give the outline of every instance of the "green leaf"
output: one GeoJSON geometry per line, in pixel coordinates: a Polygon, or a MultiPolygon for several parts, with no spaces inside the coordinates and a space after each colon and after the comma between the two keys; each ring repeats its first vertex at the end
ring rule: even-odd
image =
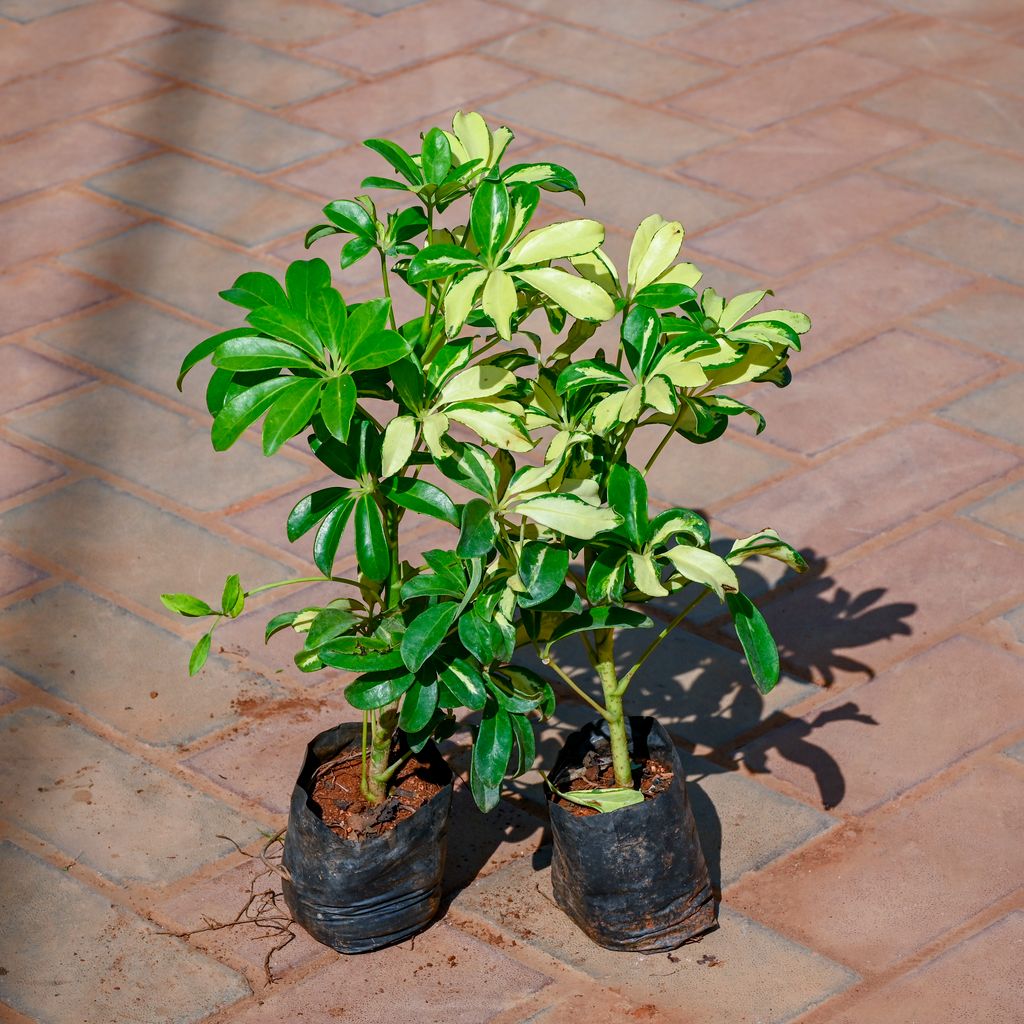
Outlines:
{"type": "Polygon", "coordinates": [[[575,791],[565,792],[554,790],[559,797],[572,803],[606,813],[643,803],[645,799],[644,795],[638,790],[621,788],[604,788],[584,791],[575,791]]]}
{"type": "Polygon", "coordinates": [[[460,535],[456,549],[459,556],[463,558],[481,558],[487,556],[492,550],[498,534],[498,527],[495,515],[487,501],[477,498],[466,503],[462,511],[460,535]]]}
{"type": "Polygon", "coordinates": [[[213,420],[211,434],[213,446],[216,451],[225,451],[235,443],[248,426],[257,420],[274,402],[282,390],[291,386],[298,379],[293,377],[275,377],[248,388],[224,404],[213,420]]]}
{"type": "Polygon", "coordinates": [[[307,633],[304,646],[309,650],[313,650],[348,633],[352,626],[359,621],[358,617],[351,612],[344,609],[327,607],[322,609],[315,615],[307,633]]]}
{"type": "Polygon", "coordinates": [[[243,610],[245,596],[237,574],[232,574],[227,577],[222,595],[222,612],[232,618],[236,618],[243,610]]]}
{"type": "Polygon", "coordinates": [[[206,662],[210,652],[212,639],[212,632],[206,632],[195,645],[191,653],[188,667],[189,675],[194,676],[200,671],[206,662]]]}
{"type": "Polygon", "coordinates": [[[326,262],[318,257],[308,260],[293,261],[287,268],[285,278],[288,302],[292,309],[300,318],[308,320],[311,302],[314,296],[320,291],[331,286],[331,272],[326,262]]]}
{"type": "Polygon", "coordinates": [[[299,500],[288,515],[286,526],[288,540],[293,542],[318,523],[350,495],[350,490],[338,487],[332,487],[319,490],[308,495],[299,500]]]}
{"type": "Polygon", "coordinates": [[[477,494],[496,502],[498,498],[498,471],[494,461],[483,449],[470,443],[456,443],[451,445],[453,452],[451,457],[436,461],[439,469],[449,478],[477,494]]]}
{"type": "Polygon", "coordinates": [[[745,595],[738,593],[726,594],[726,601],[739,639],[744,651],[752,677],[759,691],[763,694],[769,693],[779,681],[780,667],[778,648],[760,611],[745,595]]]}
{"type": "Polygon", "coordinates": [[[391,567],[391,554],[380,511],[371,494],[362,494],[355,503],[355,541],[357,560],[361,572],[370,579],[380,581],[386,579],[391,567]]]}
{"type": "Polygon", "coordinates": [[[647,542],[649,529],[648,522],[648,492],[644,478],[640,471],[629,465],[616,464],[612,466],[608,478],[608,503],[623,519],[622,531],[637,550],[647,542]]]}
{"type": "MultiPolygon", "coordinates": [[[[343,670],[360,672],[392,670],[405,667],[398,650],[383,653],[354,650],[343,649],[340,641],[322,646],[316,653],[325,665],[343,670]]],[[[346,640],[355,638],[340,638],[346,640]]]]}
{"type": "Polygon", "coordinates": [[[518,751],[517,764],[511,773],[513,777],[518,777],[531,769],[536,758],[536,742],[532,723],[525,716],[512,714],[510,719],[518,751]]]}
{"type": "Polygon", "coordinates": [[[314,362],[290,343],[249,334],[226,339],[213,354],[212,361],[214,366],[234,372],[244,372],[268,369],[291,368],[318,369],[314,362]]]}
{"type": "Polygon", "coordinates": [[[320,414],[328,431],[336,438],[343,443],[347,441],[352,417],[357,403],[357,389],[351,376],[344,375],[328,379],[323,389],[320,404],[320,414]]]}
{"type": "Polygon", "coordinates": [[[264,306],[286,306],[287,296],[281,284],[270,275],[263,272],[246,272],[238,277],[231,288],[219,293],[220,297],[231,303],[245,308],[254,310],[264,306]]]}
{"type": "Polygon", "coordinates": [[[519,594],[519,603],[521,607],[529,607],[543,602],[554,596],[561,587],[567,575],[569,563],[569,553],[563,546],[536,541],[529,541],[524,546],[519,560],[518,571],[520,579],[527,588],[529,596],[519,594]]]}
{"type": "Polygon", "coordinates": [[[372,219],[366,210],[360,203],[350,200],[335,200],[323,208],[324,215],[335,225],[344,231],[363,238],[372,242],[376,240],[376,227],[372,219]]]}
{"type": "Polygon", "coordinates": [[[563,166],[549,162],[517,164],[511,167],[501,175],[508,185],[520,183],[534,184],[547,191],[555,192],[568,191],[577,193],[582,198],[575,175],[563,166]]]}
{"type": "Polygon", "coordinates": [[[324,519],[315,537],[313,555],[315,565],[327,578],[331,575],[339,544],[355,504],[355,500],[347,496],[344,500],[337,504],[324,519]]]}
{"type": "Polygon", "coordinates": [[[559,375],[556,382],[556,391],[560,394],[571,394],[584,387],[599,386],[617,390],[630,384],[629,379],[620,371],[611,365],[600,360],[584,360],[569,365],[559,375]]]}
{"type": "Polygon", "coordinates": [[[293,624],[299,614],[298,612],[286,612],[275,616],[269,620],[265,628],[265,643],[268,643],[270,638],[277,633],[293,624]]]}
{"type": "Polygon", "coordinates": [[[276,307],[263,307],[250,313],[246,318],[255,328],[277,339],[288,342],[307,354],[319,363],[323,363],[324,355],[323,346],[312,325],[306,318],[288,309],[276,307]]]}
{"type": "Polygon", "coordinates": [[[161,602],[171,611],[187,617],[201,617],[217,613],[206,602],[192,595],[183,593],[160,594],[161,602]]]}
{"type": "Polygon", "coordinates": [[[477,667],[466,659],[456,658],[442,669],[440,679],[453,696],[459,701],[460,705],[472,710],[478,710],[484,708],[487,698],[487,693],[484,678],[477,667]]]}
{"type": "Polygon", "coordinates": [[[444,278],[470,270],[479,269],[480,265],[478,258],[467,249],[453,245],[438,244],[425,247],[410,261],[407,272],[407,279],[411,285],[444,278]]]}
{"type": "Polygon", "coordinates": [[[694,289],[683,284],[671,283],[660,283],[656,282],[642,289],[634,298],[636,302],[657,309],[664,309],[682,305],[695,300],[697,295],[694,289]]]}
{"type": "Polygon", "coordinates": [[[376,152],[381,156],[400,174],[412,185],[419,185],[423,183],[423,177],[410,154],[400,146],[389,140],[379,139],[364,140],[364,146],[376,152]]]}
{"type": "Polygon", "coordinates": [[[263,451],[266,456],[271,456],[288,440],[305,428],[319,406],[321,382],[320,378],[293,378],[289,386],[281,391],[274,400],[264,421],[263,436],[263,451]]]}
{"type": "Polygon", "coordinates": [[[510,208],[508,192],[502,180],[488,177],[480,183],[473,196],[470,212],[470,224],[473,235],[481,254],[486,258],[493,258],[502,246],[507,232],[510,208]]]}
{"type": "Polygon", "coordinates": [[[653,625],[652,619],[637,611],[626,608],[611,606],[598,606],[566,619],[553,631],[547,647],[564,638],[577,633],[612,628],[626,629],[647,628],[653,625]]]}
{"type": "Polygon", "coordinates": [[[214,352],[225,342],[234,338],[251,336],[252,332],[247,328],[242,327],[224,331],[205,339],[193,348],[183,359],[176,382],[177,390],[182,391],[182,384],[185,377],[191,369],[214,352]]]}
{"type": "Polygon", "coordinates": [[[424,728],[433,716],[438,704],[439,689],[436,679],[432,679],[428,682],[415,680],[404,696],[399,717],[399,727],[405,732],[414,733],[424,728]]]}
{"type": "Polygon", "coordinates": [[[429,607],[414,618],[407,628],[402,640],[401,650],[404,663],[412,671],[417,671],[442,643],[458,611],[458,605],[450,601],[429,607]]]}
{"type": "Polygon", "coordinates": [[[627,316],[622,328],[622,343],[630,366],[639,379],[646,375],[657,352],[661,333],[660,318],[654,310],[644,305],[635,305],[627,316]]]}
{"type": "Polygon", "coordinates": [[[452,499],[439,487],[426,481],[402,477],[392,477],[381,484],[381,490],[390,501],[414,512],[431,516],[458,527],[460,523],[459,514],[452,499]]]}
{"type": "Polygon", "coordinates": [[[515,507],[513,512],[523,515],[545,527],[578,539],[589,540],[598,534],[616,528],[623,520],[613,509],[601,506],[596,507],[571,494],[548,494],[526,500],[515,507]]]}
{"type": "Polygon", "coordinates": [[[393,330],[383,330],[376,333],[362,336],[358,340],[348,343],[343,359],[345,366],[350,372],[385,367],[407,356],[412,350],[412,344],[399,333],[393,330]]]}
{"type": "Polygon", "coordinates": [[[475,758],[471,758],[469,776],[470,790],[479,809],[484,813],[489,813],[500,803],[501,795],[501,781],[493,785],[487,782],[480,777],[478,765],[475,758]]]}
{"type": "Polygon", "coordinates": [[[499,786],[505,775],[511,753],[513,742],[513,734],[509,713],[495,701],[489,700],[485,709],[473,746],[472,759],[474,770],[484,784],[490,787],[499,786]]]}
{"type": "Polygon", "coordinates": [[[460,641],[469,653],[482,665],[486,665],[495,660],[502,643],[501,631],[492,619],[484,618],[476,609],[471,609],[459,618],[458,631],[460,641]]]}
{"type": "Polygon", "coordinates": [[[588,599],[594,604],[613,602],[621,602],[626,580],[626,562],[627,552],[622,548],[616,547],[601,552],[593,562],[587,576],[586,586],[588,599]]]}
{"type": "Polygon", "coordinates": [[[423,139],[421,154],[421,167],[426,182],[438,185],[442,184],[450,171],[452,162],[451,148],[445,133],[437,127],[428,130],[423,139]]]}
{"type": "Polygon", "coordinates": [[[339,355],[343,333],[347,319],[347,307],[340,293],[335,288],[326,288],[314,293],[309,302],[309,319],[317,334],[334,357],[339,355]]]}
{"type": "Polygon", "coordinates": [[[509,665],[491,673],[488,679],[489,689],[503,707],[512,714],[525,714],[546,704],[551,705],[554,700],[552,688],[548,682],[532,671],[521,666],[509,665]]]}
{"type": "Polygon", "coordinates": [[[707,522],[694,511],[677,507],[660,513],[651,521],[648,533],[648,542],[655,546],[674,539],[680,534],[686,535],[696,546],[706,546],[710,541],[710,532],[707,522]]]}
{"type": "Polygon", "coordinates": [[[373,248],[372,242],[361,237],[355,237],[347,242],[343,247],[340,254],[340,268],[345,269],[359,261],[369,253],[373,248]]]}
{"type": "Polygon", "coordinates": [[[596,284],[557,268],[549,267],[529,270],[515,270],[515,276],[551,299],[573,317],[596,322],[608,321],[615,313],[615,305],[610,296],[596,284]]]}
{"type": "Polygon", "coordinates": [[[411,672],[405,673],[387,670],[380,672],[367,672],[345,688],[344,693],[349,704],[358,710],[371,711],[383,707],[394,702],[414,684],[416,678],[411,672]]]}

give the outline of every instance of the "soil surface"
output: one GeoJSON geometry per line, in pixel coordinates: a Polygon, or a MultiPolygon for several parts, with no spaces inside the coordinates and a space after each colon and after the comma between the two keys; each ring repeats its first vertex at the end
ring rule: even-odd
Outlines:
{"type": "Polygon", "coordinates": [[[370,805],[363,796],[360,788],[361,760],[357,752],[325,763],[316,770],[311,798],[314,807],[325,824],[337,835],[345,839],[358,840],[381,835],[395,828],[398,823],[412,816],[421,807],[432,799],[447,784],[438,766],[413,756],[400,769],[392,783],[388,797],[380,805],[370,805]]]}
{"type": "MultiPolygon", "coordinates": [[[[592,751],[585,756],[582,768],[571,770],[568,792],[584,792],[588,790],[614,788],[616,784],[610,756],[606,757],[592,751]]],[[[654,799],[670,787],[674,773],[670,767],[652,758],[647,758],[640,769],[634,772],[634,786],[639,777],[640,789],[646,799],[654,799]]],[[[594,809],[578,805],[553,793],[552,800],[574,816],[585,817],[603,813],[594,809]]],[[[558,787],[566,792],[564,781],[558,787]]]]}

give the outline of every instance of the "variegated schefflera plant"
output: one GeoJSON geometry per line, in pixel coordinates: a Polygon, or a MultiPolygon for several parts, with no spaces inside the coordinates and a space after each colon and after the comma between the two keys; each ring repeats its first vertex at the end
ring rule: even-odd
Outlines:
{"type": "MultiPolygon", "coordinates": [[[[571,170],[549,163],[502,164],[513,133],[460,111],[449,130],[430,129],[415,154],[386,139],[365,142],[391,166],[396,176],[366,178],[361,187],[405,192],[407,205],[382,217],[368,195],[328,203],[325,222],[309,230],[306,246],[341,235],[340,269],[375,254],[381,269],[381,297],[347,304],[323,259],[296,261],[281,283],[263,272],[245,273],[221,296],[248,311],[244,325],[202,341],[184,360],[181,376],[208,357],[215,367],[207,389],[214,448],[225,451],[262,416],[265,455],[303,432],[314,455],[340,482],[302,498],[286,520],[290,540],[315,530],[314,562],[321,575],[243,589],[237,577],[228,578],[219,610],[188,594],[164,594],[165,605],[187,617],[236,618],[251,594],[293,583],[332,580],[340,586],[337,599],[273,618],[266,637],[289,627],[304,639],[295,661],[304,672],[335,668],[360,673],[344,694],[364,716],[363,789],[370,802],[381,801],[404,758],[469,721],[473,739],[469,785],[484,810],[497,804],[505,777],[524,773],[536,760],[532,718],[550,716],[556,699],[549,681],[514,660],[526,646],[609,722],[617,787],[632,789],[623,700],[628,684],[655,647],[708,592],[727,602],[757,685],[767,691],[779,677],[778,651],[757,608],[740,593],[733,565],[753,555],[769,555],[804,569],[800,555],[769,530],[736,543],[725,558],[711,552],[708,524],[690,509],[669,509],[650,515],[645,477],[673,437],[702,444],[720,436],[735,415],[761,416],[723,389],[754,381],[788,383],[787,359],[810,324],[803,314],[785,310],[755,312],[766,291],[725,299],[708,287],[698,294],[699,270],[677,259],[683,239],[682,225],[653,214],[635,232],[624,278],[603,250],[604,227],[588,218],[530,228],[542,191],[582,193],[571,170]],[[615,631],[653,625],[636,607],[694,585],[700,591],[624,673],[615,660],[615,631]],[[402,558],[402,534],[410,516],[437,518],[459,531],[452,548],[427,551],[415,564],[402,558]],[[565,637],[580,634],[604,698],[592,698],[557,662],[551,648],[565,637]],[[629,463],[629,442],[639,428],[658,428],[664,435],[643,468],[629,463]],[[608,320],[620,328],[611,354],[573,358],[608,320]],[[398,283],[415,291],[423,312],[399,324],[390,296],[398,283]],[[333,574],[345,530],[353,529],[357,570],[351,578],[333,574]],[[552,345],[525,324],[531,316],[556,337],[552,345]]],[[[189,671],[198,672],[210,648],[211,628],[195,646],[189,671]]]]}

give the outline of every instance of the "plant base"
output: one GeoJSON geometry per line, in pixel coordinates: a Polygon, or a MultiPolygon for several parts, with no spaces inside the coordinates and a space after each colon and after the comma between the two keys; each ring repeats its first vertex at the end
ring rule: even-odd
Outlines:
{"type": "Polygon", "coordinates": [[[296,922],[320,942],[346,954],[368,952],[401,942],[424,928],[439,911],[452,790],[451,773],[432,744],[423,751],[421,759],[436,761],[438,772],[443,772],[448,784],[413,815],[381,835],[359,840],[341,838],[323,823],[312,800],[315,772],[321,765],[351,750],[359,756],[361,725],[347,723],[319,734],[310,744],[292,795],[282,863],[287,873],[283,886],[284,899],[296,922]]]}
{"type": "MultiPolygon", "coordinates": [[[[652,718],[630,717],[632,759],[642,762],[648,757],[662,762],[674,772],[670,786],[655,798],[620,810],[583,817],[575,816],[549,798],[553,842],[552,883],[556,904],[594,941],[605,948],[650,953],[672,950],[716,927],[717,917],[709,876],[686,793],[684,773],[678,754],[664,729],[652,718]]],[[[610,745],[599,721],[570,734],[551,774],[556,787],[565,789],[569,770],[580,767],[588,751],[610,754],[610,745]]]]}

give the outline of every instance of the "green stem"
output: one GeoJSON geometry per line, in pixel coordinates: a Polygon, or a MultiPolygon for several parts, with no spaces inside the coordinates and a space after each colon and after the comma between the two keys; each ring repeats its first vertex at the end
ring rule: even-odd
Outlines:
{"type": "Polygon", "coordinates": [[[389,282],[385,255],[383,249],[378,248],[380,260],[383,289],[385,296],[389,301],[389,307],[390,321],[392,329],[397,331],[397,325],[393,306],[390,301],[392,299],[389,282]]]}
{"type": "Polygon", "coordinates": [[[633,784],[626,723],[621,693],[619,692],[614,659],[614,629],[606,629],[596,634],[597,639],[596,646],[598,657],[597,671],[601,682],[606,708],[605,717],[608,723],[616,785],[622,788],[633,788],[633,784]]]}
{"type": "Polygon", "coordinates": [[[689,613],[710,591],[705,589],[687,605],[677,615],[652,641],[634,664],[621,679],[618,688],[618,695],[624,694],[634,675],[661,643],[683,620],[689,613]]]}
{"type": "Polygon", "coordinates": [[[607,718],[607,713],[605,708],[591,697],[575,683],[572,679],[550,655],[546,659],[542,657],[538,649],[537,653],[543,663],[555,671],[558,675],[574,693],[601,715],[603,718],[607,718]]]}
{"type": "Polygon", "coordinates": [[[387,797],[388,766],[394,737],[398,723],[397,703],[381,710],[377,721],[373,723],[369,754],[369,766],[363,789],[364,797],[372,804],[380,804],[387,797]]]}
{"type": "Polygon", "coordinates": [[[348,578],[331,576],[332,577],[318,576],[279,581],[258,586],[246,591],[244,596],[248,597],[263,592],[285,586],[308,583],[337,582],[348,584],[357,588],[361,585],[356,581],[348,578]]]}
{"type": "Polygon", "coordinates": [[[683,409],[682,408],[675,418],[664,436],[647,462],[642,473],[646,476],[676,431],[682,418],[683,409]]]}

